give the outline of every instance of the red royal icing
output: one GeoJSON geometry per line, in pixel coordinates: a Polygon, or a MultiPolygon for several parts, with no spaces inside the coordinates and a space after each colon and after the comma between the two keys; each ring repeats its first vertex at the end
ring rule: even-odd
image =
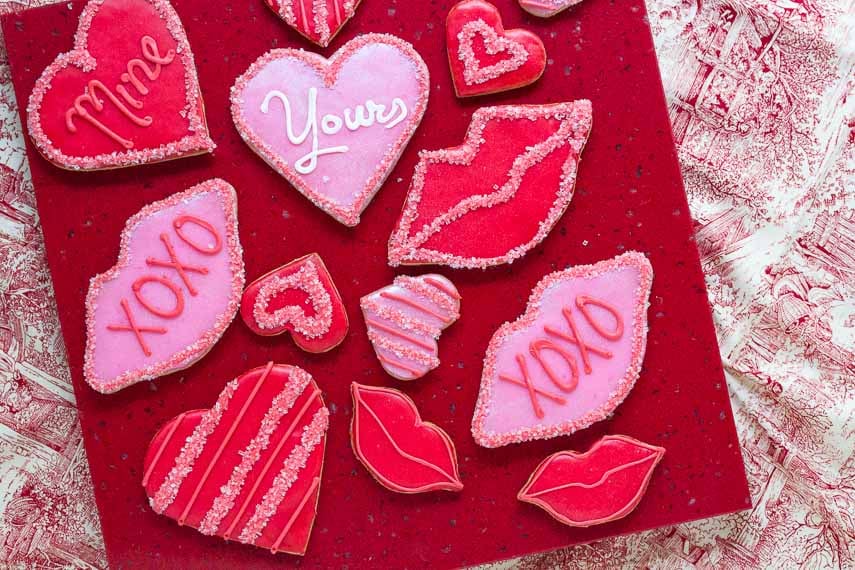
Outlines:
{"type": "Polygon", "coordinates": [[[389,242],[389,261],[392,266],[403,265],[442,264],[458,268],[479,268],[513,262],[541,242],[563,214],[573,195],[580,155],[591,128],[591,103],[586,100],[558,104],[485,107],[474,112],[464,143],[460,146],[436,151],[422,151],[410,187],[406,202],[389,242]]]}
{"type": "Polygon", "coordinates": [[[167,0],[91,0],[82,12],[72,51],[59,55],[37,81],[28,103],[28,128],[37,147],[44,156],[60,167],[78,170],[92,170],[136,165],[213,151],[214,145],[208,134],[193,56],[181,23],[167,0]]]}
{"type": "Polygon", "coordinates": [[[354,411],[351,426],[351,442],[355,455],[381,485],[392,491],[409,494],[439,490],[460,491],[463,487],[458,470],[456,450],[452,441],[445,431],[431,423],[422,421],[414,402],[401,392],[390,388],[372,387],[351,383],[354,411]]]}
{"type": "Polygon", "coordinates": [[[185,412],[169,422],[152,439],[145,459],[143,485],[155,511],[203,533],[280,552],[303,555],[306,551],[316,513],[329,414],[317,385],[308,373],[296,367],[271,363],[241,375],[227,385],[211,409],[185,412]]]}
{"type": "Polygon", "coordinates": [[[349,328],[348,318],[340,295],[327,268],[318,254],[312,253],[290,262],[260,277],[246,288],[241,303],[241,316],[247,326],[255,333],[264,336],[271,336],[289,332],[297,345],[305,351],[315,353],[326,352],[337,346],[344,340],[349,328]]]}
{"type": "Polygon", "coordinates": [[[643,497],[656,466],[664,455],[666,449],[647,444],[627,436],[611,435],[600,439],[588,452],[580,454],[572,451],[561,451],[550,456],[537,467],[518,495],[518,500],[539,506],[561,523],[575,527],[585,527],[610,522],[624,517],[634,510],[643,497]]]}
{"type": "Polygon", "coordinates": [[[453,7],[446,18],[446,34],[448,55],[455,92],[460,98],[499,92],[517,88],[533,83],[543,74],[546,64],[546,52],[542,41],[532,32],[520,29],[505,30],[499,13],[495,6],[483,0],[464,0],[453,7]]]}
{"type": "Polygon", "coordinates": [[[354,15],[361,0],[265,0],[266,4],[290,26],[306,38],[322,47],[326,47],[344,26],[354,15]]]}

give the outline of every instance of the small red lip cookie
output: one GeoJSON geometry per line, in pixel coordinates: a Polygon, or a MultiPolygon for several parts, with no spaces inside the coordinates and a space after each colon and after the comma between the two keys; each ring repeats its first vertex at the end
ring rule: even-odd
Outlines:
{"type": "Polygon", "coordinates": [[[427,66],[409,43],[389,34],[366,34],[349,41],[328,60],[314,53],[296,49],[275,49],[262,56],[237,80],[231,91],[232,115],[236,128],[250,148],[317,206],[343,224],[354,226],[395,165],[419,124],[427,106],[429,87],[427,66]]]}
{"type": "Polygon", "coordinates": [[[244,266],[238,232],[236,191],[224,180],[212,179],[147,206],[128,220],[122,233],[118,262],[110,270],[93,278],[86,299],[87,340],[84,367],[85,380],[98,392],[111,393],[138,382],[153,379],[188,367],[205,355],[220,338],[237,313],[244,284],[244,266]]]}
{"type": "Polygon", "coordinates": [[[415,277],[397,276],[392,284],[363,297],[360,303],[368,330],[368,335],[383,369],[392,376],[401,380],[412,380],[422,377],[439,365],[437,342],[442,332],[459,318],[461,297],[453,283],[441,275],[432,274],[415,277]]]}
{"type": "Polygon", "coordinates": [[[354,15],[361,0],[265,0],[266,4],[290,26],[307,39],[322,47],[326,48],[343,27],[354,15]]]}
{"type": "Polygon", "coordinates": [[[495,6],[483,0],[463,0],[452,8],[446,19],[447,52],[455,91],[458,97],[469,97],[511,90],[534,83],[544,72],[547,58],[545,48],[539,37],[530,31],[519,29],[505,30],[499,13],[495,6]]]}
{"type": "Polygon", "coordinates": [[[518,0],[521,7],[527,12],[535,16],[543,18],[549,18],[567,9],[580,3],[583,0],[518,0]]]}
{"type": "Polygon", "coordinates": [[[646,491],[654,469],[664,455],[666,449],[647,444],[627,436],[614,435],[602,437],[588,452],[581,454],[571,451],[558,452],[545,459],[535,470],[518,495],[518,500],[536,505],[544,510],[561,523],[574,527],[586,527],[610,522],[624,517],[634,510],[646,491]]]}
{"type": "Polygon", "coordinates": [[[241,316],[248,327],[257,334],[263,336],[274,336],[289,331],[296,345],[307,352],[318,353],[326,352],[339,345],[345,337],[349,327],[347,314],[340,295],[321,257],[316,252],[297,259],[260,277],[247,287],[241,303],[241,316]]]}
{"type": "Polygon", "coordinates": [[[463,145],[454,148],[421,152],[403,209],[389,242],[389,262],[391,266],[437,264],[460,268],[480,268],[513,262],[541,242],[564,213],[573,195],[580,155],[591,129],[591,103],[586,100],[556,104],[485,107],[475,111],[463,145]]]}
{"type": "Polygon", "coordinates": [[[458,470],[456,450],[452,441],[445,431],[430,422],[423,422],[414,402],[402,392],[390,388],[372,387],[351,383],[354,411],[350,430],[352,447],[357,458],[383,487],[399,493],[412,494],[438,490],[460,491],[463,487],[458,470]]]}
{"type": "Polygon", "coordinates": [[[91,0],[82,12],[72,51],[59,55],[37,80],[28,104],[28,130],[39,152],[58,167],[74,170],[95,170],[134,166],[211,152],[215,146],[208,133],[193,55],[180,20],[168,0],[91,0]]]}
{"type": "Polygon", "coordinates": [[[324,456],[329,414],[317,385],[308,373],[299,368],[272,363],[253,369],[228,383],[211,409],[185,412],[164,425],[151,441],[145,458],[143,484],[153,510],[205,534],[290,554],[305,555],[316,514],[324,456]]]}
{"type": "Polygon", "coordinates": [[[472,423],[472,435],[479,445],[492,448],[509,444],[570,434],[608,417],[632,390],[639,375],[646,347],[648,302],[653,276],[651,264],[640,252],[630,252],[593,265],[582,265],[549,274],[536,285],[529,299],[526,312],[514,322],[502,325],[493,336],[487,349],[479,394],[472,423]]]}

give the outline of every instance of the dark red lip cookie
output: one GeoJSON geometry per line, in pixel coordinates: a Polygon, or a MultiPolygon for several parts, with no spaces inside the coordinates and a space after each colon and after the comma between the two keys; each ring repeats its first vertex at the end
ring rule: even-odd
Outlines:
{"type": "Polygon", "coordinates": [[[483,268],[512,262],[523,256],[545,238],[563,214],[572,199],[580,156],[591,129],[591,103],[586,100],[545,105],[517,105],[479,108],[474,114],[463,144],[453,148],[421,152],[403,209],[389,242],[389,262],[391,266],[431,264],[446,265],[456,268],[483,268]]]}
{"type": "Polygon", "coordinates": [[[305,555],[315,518],[323,465],[329,414],[317,385],[308,373],[299,368],[272,363],[254,369],[229,382],[211,409],[186,411],[162,427],[152,440],[146,455],[143,484],[154,511],[205,534],[290,554],[305,555]]]}
{"type": "Polygon", "coordinates": [[[326,352],[337,346],[344,340],[349,327],[347,314],[340,295],[321,257],[315,252],[290,262],[262,276],[249,285],[244,293],[241,305],[241,316],[248,327],[254,332],[262,336],[274,336],[289,331],[296,345],[307,352],[318,353],[326,352]]]}
{"type": "Polygon", "coordinates": [[[91,0],[82,12],[72,51],[59,55],[37,80],[27,107],[29,132],[39,152],[58,167],[74,170],[95,170],[134,166],[211,152],[215,146],[209,135],[192,51],[179,18],[167,0],[91,0]]]}
{"type": "Polygon", "coordinates": [[[446,18],[446,34],[448,58],[455,90],[458,97],[469,97],[511,90],[534,83],[544,72],[547,59],[544,45],[537,35],[527,30],[519,29],[505,30],[499,13],[495,6],[483,0],[464,0],[453,7],[446,18]]]}

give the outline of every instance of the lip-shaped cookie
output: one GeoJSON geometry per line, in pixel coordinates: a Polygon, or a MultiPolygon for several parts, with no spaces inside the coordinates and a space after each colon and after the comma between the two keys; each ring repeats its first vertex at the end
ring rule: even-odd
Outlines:
{"type": "Polygon", "coordinates": [[[133,166],[211,152],[215,146],[208,133],[193,55],[180,20],[167,0],[91,0],[82,12],[72,51],[61,54],[44,71],[36,82],[27,107],[29,132],[39,152],[58,167],[76,170],[93,170],[133,166]]]}
{"type": "Polygon", "coordinates": [[[237,313],[244,284],[244,267],[238,230],[236,194],[231,185],[221,179],[212,179],[147,206],[128,220],[122,233],[118,261],[110,270],[93,278],[86,298],[87,340],[84,367],[84,379],[98,392],[111,393],[137,382],[148,380],[186,368],[204,356],[220,338],[237,313]]]}
{"type": "Polygon", "coordinates": [[[567,9],[580,3],[583,0],[518,0],[520,6],[527,12],[535,16],[543,18],[549,18],[567,9]]]}
{"type": "Polygon", "coordinates": [[[581,152],[592,127],[591,103],[585,100],[545,105],[517,105],[479,108],[474,113],[463,144],[453,148],[421,152],[404,206],[388,245],[390,265],[440,264],[458,268],[480,268],[513,262],[543,241],[564,212],[572,199],[581,152]]]}
{"type": "Polygon", "coordinates": [[[537,35],[527,30],[519,29],[505,30],[499,13],[495,6],[483,0],[462,0],[451,9],[446,20],[446,39],[448,56],[454,88],[458,97],[468,97],[505,91],[525,86],[535,82],[544,72],[547,59],[544,45],[537,35]]]}
{"type": "Polygon", "coordinates": [[[546,458],[535,470],[517,496],[519,500],[539,506],[561,523],[575,527],[586,527],[609,522],[623,518],[633,511],[643,497],[656,466],[665,454],[665,448],[653,446],[624,435],[610,435],[602,438],[588,451],[582,454],[571,451],[561,451],[546,458]]]}
{"type": "Polygon", "coordinates": [[[307,39],[322,47],[326,47],[353,16],[361,0],[265,0],[266,4],[290,26],[307,39]]]}
{"type": "Polygon", "coordinates": [[[231,94],[233,120],[244,141],[275,170],[318,207],[348,227],[358,225],[361,214],[385,181],[419,124],[427,106],[429,87],[427,66],[409,43],[389,34],[366,34],[349,41],[328,60],[314,53],[295,49],[275,49],[262,56],[236,81],[231,94]]]}
{"type": "Polygon", "coordinates": [[[438,346],[437,342],[443,330],[451,325],[459,318],[461,297],[453,283],[443,276],[436,274],[416,276],[397,276],[392,284],[363,297],[360,303],[368,331],[368,335],[383,369],[392,376],[401,380],[413,380],[421,377],[439,365],[438,346]]]}
{"type": "Polygon", "coordinates": [[[452,441],[446,432],[434,424],[422,420],[414,402],[402,392],[389,388],[373,387],[352,383],[351,388],[354,409],[350,432],[352,448],[357,458],[380,484],[388,489],[399,493],[412,494],[438,490],[460,491],[463,487],[458,470],[456,450],[452,441]]]}
{"type": "Polygon", "coordinates": [[[570,434],[608,417],[632,390],[639,375],[646,347],[648,301],[654,272],[648,260],[639,252],[629,252],[612,259],[594,264],[577,266],[547,275],[534,287],[524,314],[514,322],[502,325],[492,337],[485,358],[480,391],[472,421],[472,434],[479,446],[491,447],[570,434]]]}
{"type": "Polygon", "coordinates": [[[203,533],[280,552],[303,555],[306,551],[315,518],[323,464],[329,413],[316,383],[308,373],[298,368],[272,363],[250,370],[227,384],[212,409],[187,411],[164,425],[153,438],[147,451],[142,484],[155,511],[203,533]]]}
{"type": "Polygon", "coordinates": [[[315,252],[290,262],[260,277],[247,287],[241,303],[241,316],[249,328],[261,336],[274,336],[289,331],[296,345],[308,352],[319,353],[331,350],[342,342],[348,331],[348,318],[340,295],[321,257],[315,252]]]}

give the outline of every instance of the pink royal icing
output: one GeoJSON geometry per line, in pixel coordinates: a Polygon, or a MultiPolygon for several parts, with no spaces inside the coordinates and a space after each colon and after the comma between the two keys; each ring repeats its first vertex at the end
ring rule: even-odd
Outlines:
{"type": "Polygon", "coordinates": [[[480,393],[473,418],[472,431],[476,442],[485,447],[497,447],[511,443],[550,438],[575,432],[607,417],[625,399],[638,378],[645,350],[647,329],[646,311],[653,273],[649,261],[639,252],[630,252],[593,265],[578,266],[546,275],[533,290],[525,314],[514,322],[502,325],[492,338],[486,354],[480,393]]]}
{"type": "Polygon", "coordinates": [[[128,220],[122,235],[118,262],[112,269],[92,279],[86,301],[87,319],[87,340],[84,369],[85,379],[96,390],[108,394],[142,380],[148,380],[185,368],[206,354],[230,324],[238,309],[244,282],[244,269],[237,227],[236,196],[233,188],[223,180],[213,179],[161,201],[150,204],[128,220]]]}
{"type": "Polygon", "coordinates": [[[428,70],[420,56],[407,42],[387,34],[367,34],[350,41],[328,60],[310,52],[292,49],[272,50],[257,60],[237,81],[232,89],[232,115],[238,131],[250,147],[316,205],[345,225],[356,226],[362,212],[382,185],[418,126],[426,108],[428,96],[428,70]]]}

